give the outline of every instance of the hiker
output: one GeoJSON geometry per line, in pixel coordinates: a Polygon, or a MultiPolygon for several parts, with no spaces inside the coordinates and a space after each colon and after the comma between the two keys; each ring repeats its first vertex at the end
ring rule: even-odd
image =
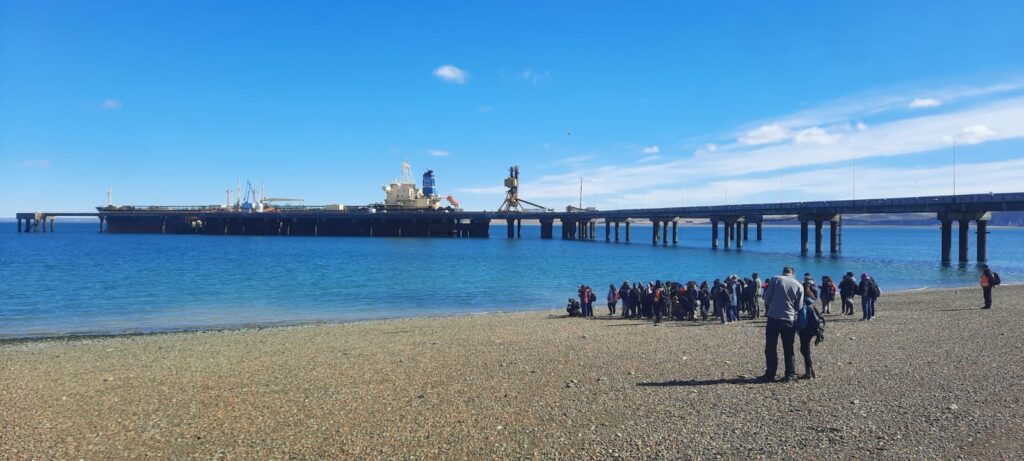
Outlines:
{"type": "Polygon", "coordinates": [[[581,317],[582,314],[579,302],[573,298],[569,298],[568,303],[566,309],[569,317],[581,317]]]}
{"type": "Polygon", "coordinates": [[[797,333],[800,339],[800,350],[804,361],[805,373],[797,379],[812,379],[816,378],[813,366],[811,352],[811,343],[813,339],[815,346],[824,339],[824,319],[815,307],[815,292],[812,284],[804,284],[804,297],[803,308],[798,312],[797,321],[797,333]]]}
{"type": "Polygon", "coordinates": [[[653,286],[650,294],[652,301],[651,305],[653,314],[654,314],[655,324],[659,324],[661,322],[665,306],[666,298],[662,283],[659,279],[653,286]]]}
{"type": "Polygon", "coordinates": [[[775,382],[778,363],[777,349],[779,337],[781,337],[784,357],[785,374],[782,381],[790,381],[796,378],[794,360],[794,338],[796,331],[797,310],[803,305],[804,288],[795,278],[795,270],[788,266],[783,269],[783,274],[770,279],[764,293],[764,298],[766,305],[766,343],[765,348],[766,370],[765,374],[759,378],[760,382],[775,382]]]}
{"type": "Polygon", "coordinates": [[[700,311],[701,310],[702,321],[707,320],[709,310],[711,306],[711,296],[710,289],[706,280],[702,282],[702,283],[699,289],[700,311]]]}
{"type": "Polygon", "coordinates": [[[982,268],[983,272],[980,278],[980,284],[983,291],[984,305],[983,309],[991,309],[992,305],[992,288],[1002,283],[1001,282],[999,275],[991,270],[988,265],[983,265],[982,268]]]}
{"type": "Polygon", "coordinates": [[[700,303],[700,294],[695,281],[688,281],[684,295],[684,299],[683,303],[687,319],[691,321],[695,320],[696,311],[697,307],[700,303]]]}
{"type": "Polygon", "coordinates": [[[615,284],[611,284],[607,295],[607,299],[609,312],[608,316],[614,316],[616,311],[616,307],[619,297],[619,293],[614,285],[615,284]]]}
{"type": "Polygon", "coordinates": [[[830,276],[826,275],[822,277],[820,289],[820,298],[822,305],[822,314],[830,314],[830,306],[832,301],[834,300],[837,289],[830,276]]]}
{"type": "Polygon", "coordinates": [[[863,315],[861,321],[868,321],[873,319],[875,315],[875,303],[880,294],[880,290],[875,280],[865,273],[861,273],[861,281],[857,289],[857,294],[861,296],[861,300],[863,315]]]}
{"type": "Polygon", "coordinates": [[[716,278],[712,292],[716,315],[720,316],[721,324],[726,324],[728,321],[728,315],[729,303],[730,303],[728,290],[725,284],[720,280],[716,278]]]}
{"type": "Polygon", "coordinates": [[[840,283],[839,290],[843,309],[842,314],[847,315],[853,315],[854,309],[853,299],[857,291],[857,285],[852,272],[847,272],[840,283]]]}
{"type": "Polygon", "coordinates": [[[748,278],[743,280],[744,283],[742,304],[745,311],[751,316],[751,320],[757,318],[758,314],[758,307],[756,303],[756,296],[757,288],[751,279],[748,278]]]}
{"type": "Polygon", "coordinates": [[[593,318],[593,304],[596,300],[596,296],[592,290],[589,286],[584,285],[583,288],[584,293],[583,297],[584,301],[582,304],[583,312],[583,316],[589,318],[593,318]]]}
{"type": "Polygon", "coordinates": [[[739,303],[742,291],[742,284],[736,275],[730,275],[727,283],[728,299],[728,322],[734,322],[738,320],[738,313],[739,303]]]}

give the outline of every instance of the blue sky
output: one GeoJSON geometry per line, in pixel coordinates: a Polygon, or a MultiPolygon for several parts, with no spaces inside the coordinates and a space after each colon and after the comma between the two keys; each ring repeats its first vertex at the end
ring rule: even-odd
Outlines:
{"type": "Polygon", "coordinates": [[[952,145],[958,143],[957,192],[1024,191],[1024,2],[728,2],[687,5],[682,2],[275,2],[29,2],[0,0],[0,217],[31,210],[86,210],[105,202],[108,185],[119,204],[220,204],[238,179],[266,182],[268,195],[301,197],[311,204],[381,201],[380,186],[398,176],[401,161],[410,160],[417,175],[434,168],[442,194],[453,193],[469,209],[495,209],[504,197],[500,184],[510,164],[522,165],[523,196],[557,209],[575,201],[582,175],[586,205],[605,208],[851,198],[856,157],[857,198],[950,193],[952,189],[952,145]]]}

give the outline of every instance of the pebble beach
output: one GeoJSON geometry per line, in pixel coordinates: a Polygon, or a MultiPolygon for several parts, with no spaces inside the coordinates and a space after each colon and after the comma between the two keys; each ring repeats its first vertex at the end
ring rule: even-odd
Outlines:
{"type": "MultiPolygon", "coordinates": [[[[818,379],[793,383],[752,384],[764,370],[764,319],[721,326],[714,322],[652,322],[605,317],[606,309],[596,305],[597,319],[563,318],[564,311],[543,311],[151,335],[0,341],[0,459],[776,459],[790,456],[814,459],[1024,459],[1024,286],[1000,286],[995,291],[995,309],[983,311],[979,288],[919,291],[883,294],[874,321],[858,322],[859,316],[828,315],[827,340],[813,348],[818,379]]],[[[804,371],[798,352],[797,372],[804,371]]]]}

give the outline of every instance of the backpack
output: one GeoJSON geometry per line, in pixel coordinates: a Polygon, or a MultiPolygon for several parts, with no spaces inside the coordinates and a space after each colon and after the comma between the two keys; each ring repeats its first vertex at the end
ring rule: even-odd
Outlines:
{"type": "Polygon", "coordinates": [[[1001,280],[999,274],[993,271],[991,272],[992,276],[990,282],[991,287],[992,286],[997,286],[1001,284],[1001,280]]]}
{"type": "Polygon", "coordinates": [[[829,282],[828,288],[829,290],[829,294],[833,296],[835,295],[837,290],[836,286],[833,282],[829,282]]]}
{"type": "Polygon", "coordinates": [[[871,281],[871,288],[873,296],[873,297],[878,298],[881,294],[879,286],[876,281],[873,278],[871,281]]]}

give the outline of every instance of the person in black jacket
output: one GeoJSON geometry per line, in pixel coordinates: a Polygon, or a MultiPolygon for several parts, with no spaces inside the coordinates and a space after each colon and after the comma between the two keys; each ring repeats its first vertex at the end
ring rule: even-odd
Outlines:
{"type": "Polygon", "coordinates": [[[632,294],[632,288],[628,281],[624,281],[619,291],[619,296],[622,302],[622,318],[631,318],[633,315],[633,310],[634,308],[632,294]]]}
{"type": "Polygon", "coordinates": [[[852,272],[847,272],[840,283],[839,288],[842,305],[842,314],[849,315],[853,315],[854,311],[853,299],[857,292],[858,287],[852,272]]]}
{"type": "Polygon", "coordinates": [[[861,276],[861,281],[857,289],[857,294],[861,296],[861,301],[863,314],[862,321],[868,321],[873,319],[875,315],[875,302],[881,293],[876,281],[864,272],[861,276]]]}

